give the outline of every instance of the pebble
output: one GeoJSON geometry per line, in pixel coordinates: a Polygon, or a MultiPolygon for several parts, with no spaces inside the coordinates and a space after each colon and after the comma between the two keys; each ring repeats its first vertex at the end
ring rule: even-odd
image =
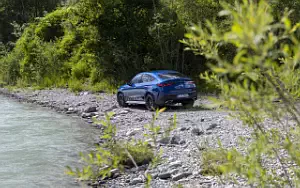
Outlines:
{"type": "Polygon", "coordinates": [[[115,174],[116,173],[120,173],[120,170],[118,169],[112,169],[110,172],[110,173],[115,174]]]}
{"type": "Polygon", "coordinates": [[[186,141],[184,140],[182,140],[178,143],[181,145],[187,144],[186,143],[186,141]]]}
{"type": "Polygon", "coordinates": [[[194,170],[192,173],[193,176],[195,177],[199,175],[200,175],[201,171],[202,170],[194,170]]]}
{"type": "Polygon", "coordinates": [[[78,95],[82,96],[85,96],[90,94],[90,92],[88,91],[84,91],[86,92],[82,92],[78,95]]]}
{"type": "Polygon", "coordinates": [[[192,130],[192,134],[199,136],[205,133],[198,128],[193,128],[192,130]]]}
{"type": "Polygon", "coordinates": [[[164,172],[166,173],[162,173],[157,176],[161,179],[167,179],[171,178],[171,173],[169,172],[164,172]]]}
{"type": "Polygon", "coordinates": [[[170,137],[161,138],[163,139],[159,140],[159,143],[166,145],[168,144],[172,144],[176,145],[185,144],[185,142],[182,142],[181,138],[179,136],[175,135],[170,138],[170,137]]]}
{"type": "Polygon", "coordinates": [[[186,131],[187,129],[187,127],[182,127],[181,126],[180,131],[186,131]]]}
{"type": "Polygon", "coordinates": [[[125,183],[130,183],[131,179],[130,181],[130,178],[129,178],[125,180],[125,183]]]}
{"type": "Polygon", "coordinates": [[[72,114],[77,112],[71,111],[67,111],[66,114],[72,114]]]}
{"type": "Polygon", "coordinates": [[[81,117],[84,118],[89,118],[93,116],[92,113],[82,113],[81,117]]]}
{"type": "Polygon", "coordinates": [[[180,161],[174,161],[176,162],[172,162],[169,164],[169,168],[173,169],[171,168],[177,168],[181,166],[182,166],[182,162],[180,161]]]}
{"type": "Polygon", "coordinates": [[[178,169],[174,169],[170,171],[170,173],[171,175],[176,174],[180,171],[178,169]]]}
{"type": "Polygon", "coordinates": [[[214,129],[219,125],[215,124],[211,124],[206,130],[208,131],[214,129]]]}
{"type": "Polygon", "coordinates": [[[151,174],[152,179],[156,179],[158,176],[158,174],[156,173],[152,173],[154,174],[151,174]]]}
{"type": "Polygon", "coordinates": [[[119,112],[118,111],[118,115],[122,115],[130,113],[130,111],[128,110],[123,110],[119,112]]]}
{"type": "Polygon", "coordinates": [[[97,107],[95,106],[89,106],[91,107],[87,107],[84,111],[86,113],[96,112],[97,111],[97,107]]]}
{"type": "Polygon", "coordinates": [[[91,112],[91,114],[90,112],[91,116],[99,116],[99,113],[97,112],[91,112]]]}
{"type": "Polygon", "coordinates": [[[131,180],[129,184],[131,185],[135,185],[141,183],[143,183],[143,179],[141,178],[135,178],[131,180]]]}
{"type": "Polygon", "coordinates": [[[171,140],[171,144],[179,145],[181,140],[179,136],[176,135],[172,137],[171,140]]]}
{"type": "Polygon", "coordinates": [[[160,144],[162,144],[166,145],[170,143],[170,137],[166,137],[161,139],[158,141],[160,144]]]}
{"type": "Polygon", "coordinates": [[[185,173],[180,173],[176,175],[175,174],[172,178],[173,181],[177,181],[181,179],[185,178],[193,174],[190,172],[183,172],[185,173]]]}
{"type": "Polygon", "coordinates": [[[126,134],[127,137],[133,136],[137,134],[140,130],[141,129],[136,129],[132,130],[129,130],[126,134]]]}

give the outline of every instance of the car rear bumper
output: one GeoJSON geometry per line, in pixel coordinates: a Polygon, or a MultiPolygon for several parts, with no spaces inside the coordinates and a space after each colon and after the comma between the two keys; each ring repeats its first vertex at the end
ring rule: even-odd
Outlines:
{"type": "Polygon", "coordinates": [[[175,103],[179,103],[190,100],[197,100],[197,94],[196,90],[188,93],[167,94],[162,92],[158,94],[158,96],[156,100],[156,104],[159,105],[163,105],[175,103]],[[179,97],[177,96],[181,94],[188,94],[188,96],[186,97],[179,97]]]}

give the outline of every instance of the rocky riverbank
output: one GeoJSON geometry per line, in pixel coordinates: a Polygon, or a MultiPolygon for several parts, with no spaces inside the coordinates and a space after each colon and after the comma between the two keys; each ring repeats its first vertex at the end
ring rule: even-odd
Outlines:
{"type": "MultiPolygon", "coordinates": [[[[238,136],[247,135],[251,132],[243,126],[239,121],[228,119],[229,115],[228,112],[223,111],[208,110],[203,108],[203,104],[209,103],[205,98],[199,97],[200,99],[196,101],[194,108],[187,110],[177,106],[170,108],[159,117],[158,123],[163,127],[169,125],[169,120],[176,112],[177,118],[177,127],[170,137],[171,143],[165,143],[162,140],[160,144],[163,151],[163,155],[164,163],[149,172],[154,176],[150,186],[154,187],[172,187],[179,184],[185,187],[224,187],[224,184],[221,185],[216,177],[204,176],[201,172],[201,148],[210,147],[216,147],[218,138],[222,142],[225,147],[236,146],[238,136]]],[[[0,94],[9,96],[23,102],[34,103],[57,111],[69,115],[82,118],[86,122],[92,124],[91,117],[103,118],[105,113],[111,111],[116,112],[111,121],[116,124],[118,131],[117,136],[123,139],[140,138],[144,135],[145,131],[144,125],[151,121],[153,112],[149,112],[142,106],[135,106],[127,108],[122,108],[118,107],[115,96],[103,93],[93,94],[89,92],[81,92],[76,94],[64,89],[46,90],[24,90],[20,89],[12,91],[5,89],[0,89],[0,94]]],[[[126,171],[125,173],[118,173],[111,179],[105,182],[103,186],[112,187],[144,187],[144,178],[145,168],[141,167],[138,171],[134,169],[126,171]]],[[[231,186],[230,181],[225,186],[231,186]]],[[[97,127],[102,125],[93,125],[97,127]]]]}

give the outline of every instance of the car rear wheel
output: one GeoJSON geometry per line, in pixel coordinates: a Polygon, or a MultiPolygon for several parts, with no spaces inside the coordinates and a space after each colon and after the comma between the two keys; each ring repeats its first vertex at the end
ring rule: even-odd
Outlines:
{"type": "Polygon", "coordinates": [[[127,107],[128,105],[125,100],[124,94],[122,93],[118,93],[117,98],[118,103],[120,107],[127,107]]]}
{"type": "Polygon", "coordinates": [[[145,100],[146,104],[146,108],[151,111],[153,111],[157,109],[158,107],[155,103],[154,97],[151,95],[147,95],[145,99],[147,100],[145,100]]]}
{"type": "Polygon", "coordinates": [[[194,100],[188,100],[190,101],[186,101],[182,102],[182,106],[187,109],[192,108],[194,105],[194,100]]]}

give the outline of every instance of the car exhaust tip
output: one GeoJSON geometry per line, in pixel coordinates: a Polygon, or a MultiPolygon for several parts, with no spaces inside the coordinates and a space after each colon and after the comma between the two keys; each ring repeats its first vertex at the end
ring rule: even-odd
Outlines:
{"type": "Polygon", "coordinates": [[[172,104],[173,102],[173,100],[169,100],[164,103],[166,104],[172,104]]]}

